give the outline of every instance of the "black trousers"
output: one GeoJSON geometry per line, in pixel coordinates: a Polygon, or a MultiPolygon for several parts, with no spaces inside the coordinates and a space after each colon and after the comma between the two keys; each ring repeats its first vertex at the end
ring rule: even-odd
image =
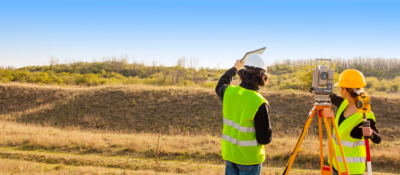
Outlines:
{"type": "MultiPolygon", "coordinates": [[[[333,170],[333,175],[339,175],[337,170],[333,167],[332,166],[333,170]]],[[[353,175],[363,175],[361,174],[350,174],[353,175]]]]}

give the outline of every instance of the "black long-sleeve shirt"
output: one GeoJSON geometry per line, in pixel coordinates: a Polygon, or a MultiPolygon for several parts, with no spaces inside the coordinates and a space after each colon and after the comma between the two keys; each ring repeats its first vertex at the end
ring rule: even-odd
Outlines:
{"type": "MultiPolygon", "coordinates": [[[[254,118],[254,122],[257,142],[264,145],[270,143],[272,139],[272,131],[269,116],[270,111],[269,107],[266,103],[262,103],[259,107],[257,112],[254,118]]],[[[227,87],[231,84],[232,80],[232,78],[236,75],[237,71],[236,68],[233,67],[227,71],[220,79],[216,87],[216,92],[222,101],[223,99],[224,93],[227,87]]],[[[257,86],[250,85],[243,82],[238,86],[240,86],[246,89],[256,91],[258,92],[260,88],[257,86]]]]}
{"type": "MultiPolygon", "coordinates": [[[[372,138],[371,141],[375,143],[380,143],[382,139],[379,130],[377,129],[375,121],[371,120],[373,119],[368,119],[370,122],[371,129],[373,130],[372,134],[372,138]]],[[[350,136],[356,139],[362,139],[363,137],[363,133],[362,128],[359,127],[363,125],[362,121],[360,124],[353,128],[350,134],[350,136]]],[[[338,107],[339,108],[341,104],[344,100],[342,97],[338,96],[335,94],[331,94],[330,96],[332,104],[338,107]]],[[[344,117],[344,110],[340,115],[339,119],[338,128],[342,122],[348,118],[344,117]]]]}

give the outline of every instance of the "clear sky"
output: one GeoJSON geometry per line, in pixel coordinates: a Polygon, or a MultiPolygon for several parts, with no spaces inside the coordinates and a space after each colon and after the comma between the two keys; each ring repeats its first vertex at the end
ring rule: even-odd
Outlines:
{"type": "Polygon", "coordinates": [[[144,61],[150,63],[154,60],[169,66],[175,64],[179,57],[198,58],[201,66],[215,67],[219,64],[221,68],[231,67],[236,59],[240,59],[246,52],[266,46],[267,48],[263,55],[268,64],[280,59],[325,58],[335,57],[352,58],[356,56],[371,57],[400,58],[400,1],[378,0],[297,0],[264,1],[246,0],[149,0],[145,1],[101,0],[96,1],[92,0],[0,0],[0,67],[9,65],[18,67],[49,64],[49,57],[54,56],[62,62],[66,60],[79,60],[91,62],[94,58],[101,61],[101,57],[128,55],[130,60],[144,61]]]}

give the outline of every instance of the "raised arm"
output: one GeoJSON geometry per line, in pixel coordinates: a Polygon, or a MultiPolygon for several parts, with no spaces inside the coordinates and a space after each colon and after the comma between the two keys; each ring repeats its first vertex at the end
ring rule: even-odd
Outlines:
{"type": "Polygon", "coordinates": [[[231,83],[233,78],[237,73],[237,71],[241,68],[242,68],[244,63],[240,62],[240,60],[237,60],[234,66],[234,67],[231,68],[226,72],[224,74],[220,79],[218,82],[215,90],[217,94],[220,98],[222,100],[223,100],[223,96],[226,89],[231,83]]]}

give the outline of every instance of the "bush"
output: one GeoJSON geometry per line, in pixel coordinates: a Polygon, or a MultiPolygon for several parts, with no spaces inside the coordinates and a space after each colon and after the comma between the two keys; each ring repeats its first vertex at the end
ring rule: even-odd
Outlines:
{"type": "Polygon", "coordinates": [[[27,82],[32,83],[42,84],[46,84],[50,83],[51,79],[48,74],[49,73],[43,72],[35,72],[37,73],[32,73],[27,76],[27,82]]]}
{"type": "Polygon", "coordinates": [[[215,73],[214,75],[213,73],[213,77],[212,80],[214,81],[218,81],[222,76],[222,74],[215,73]]]}
{"type": "Polygon", "coordinates": [[[92,73],[88,73],[90,74],[78,75],[76,76],[75,83],[78,85],[86,85],[88,86],[99,85],[100,83],[99,79],[97,75],[92,73]]]}
{"type": "Polygon", "coordinates": [[[108,85],[119,84],[120,82],[118,79],[114,78],[100,78],[99,80],[99,84],[104,85],[108,85]]]}
{"type": "Polygon", "coordinates": [[[156,79],[154,78],[145,78],[147,79],[143,79],[143,83],[149,85],[156,85],[160,82],[156,79]]]}
{"type": "Polygon", "coordinates": [[[217,84],[218,83],[213,82],[215,83],[210,83],[212,82],[208,83],[204,83],[202,86],[202,87],[211,88],[216,88],[217,84]]]}
{"type": "Polygon", "coordinates": [[[370,88],[374,89],[378,89],[380,88],[380,84],[379,80],[375,77],[369,77],[365,78],[367,84],[365,88],[370,89],[370,88]]]}
{"type": "Polygon", "coordinates": [[[120,80],[122,80],[126,78],[122,75],[118,73],[112,72],[111,72],[107,74],[107,78],[114,78],[120,80]]]}
{"type": "Polygon", "coordinates": [[[27,81],[27,78],[30,73],[29,71],[25,70],[15,70],[14,73],[13,72],[15,78],[14,81],[25,82],[27,81]]]}
{"type": "Polygon", "coordinates": [[[140,84],[141,82],[141,81],[138,76],[132,77],[131,76],[123,80],[123,84],[140,84]]]}
{"type": "Polygon", "coordinates": [[[290,89],[295,90],[301,90],[304,85],[302,82],[293,82],[285,81],[287,82],[282,82],[279,87],[279,90],[286,90],[290,89]]]}
{"type": "Polygon", "coordinates": [[[391,87],[391,91],[398,92],[398,91],[400,88],[400,83],[394,83],[390,85],[391,87]]]}
{"type": "Polygon", "coordinates": [[[388,81],[384,79],[380,81],[380,88],[377,90],[382,91],[390,91],[391,89],[391,87],[389,81],[388,81]]]}
{"type": "Polygon", "coordinates": [[[183,86],[192,86],[196,84],[192,81],[190,80],[182,80],[180,81],[179,81],[178,85],[183,86]]]}
{"type": "Polygon", "coordinates": [[[3,82],[9,82],[14,80],[13,72],[10,70],[8,70],[0,69],[0,81],[3,82]]]}
{"type": "Polygon", "coordinates": [[[63,84],[68,85],[75,85],[75,81],[73,76],[70,75],[70,73],[64,72],[60,73],[56,75],[61,79],[63,84]]]}

